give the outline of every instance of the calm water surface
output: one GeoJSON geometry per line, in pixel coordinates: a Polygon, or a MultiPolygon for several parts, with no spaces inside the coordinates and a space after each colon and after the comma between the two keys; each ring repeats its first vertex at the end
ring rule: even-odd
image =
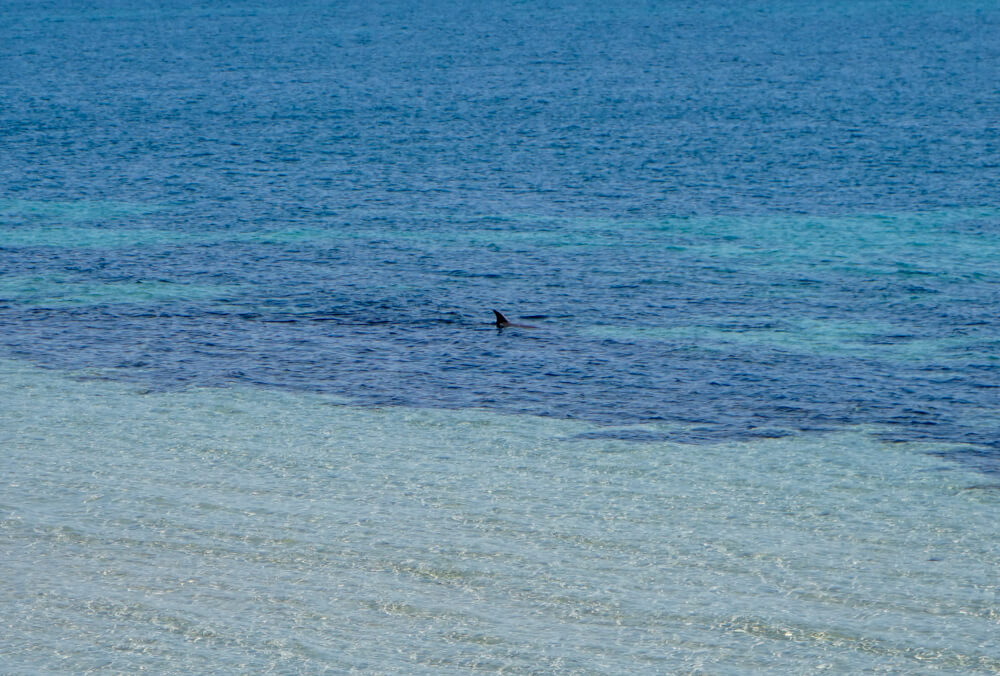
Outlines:
{"type": "Polygon", "coordinates": [[[0,10],[0,469],[3,631],[0,666],[6,672],[624,673],[787,671],[997,673],[997,473],[1000,469],[1000,89],[1000,11],[993,2],[710,3],[297,3],[6,3],[0,10]],[[496,331],[491,308],[538,329],[496,331]]]}

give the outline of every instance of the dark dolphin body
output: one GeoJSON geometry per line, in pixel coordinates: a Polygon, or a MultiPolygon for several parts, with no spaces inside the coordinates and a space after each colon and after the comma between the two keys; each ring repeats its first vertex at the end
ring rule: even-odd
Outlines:
{"type": "Polygon", "coordinates": [[[509,328],[507,327],[533,329],[538,328],[537,326],[513,323],[509,322],[503,314],[494,309],[493,311],[496,317],[496,321],[495,324],[498,329],[509,328]]]}

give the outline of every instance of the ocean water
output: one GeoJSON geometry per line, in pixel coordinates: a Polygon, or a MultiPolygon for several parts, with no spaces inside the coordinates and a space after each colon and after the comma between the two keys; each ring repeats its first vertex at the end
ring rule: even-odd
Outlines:
{"type": "Polygon", "coordinates": [[[367,3],[306,1],[289,8],[272,3],[5,3],[0,9],[0,585],[0,673],[40,673],[996,673],[1000,672],[1000,192],[1000,8],[992,1],[671,3],[367,3]],[[533,329],[495,329],[492,308],[533,329]]]}

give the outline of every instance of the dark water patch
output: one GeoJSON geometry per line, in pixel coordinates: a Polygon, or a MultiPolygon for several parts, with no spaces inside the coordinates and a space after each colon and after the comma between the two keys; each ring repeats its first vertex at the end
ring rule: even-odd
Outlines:
{"type": "Polygon", "coordinates": [[[989,406],[987,392],[959,373],[925,381],[920,373],[868,359],[821,357],[801,353],[729,346],[730,353],[678,350],[676,345],[640,345],[593,339],[560,322],[536,331],[494,331],[488,318],[444,316],[428,320],[413,313],[406,317],[360,309],[333,317],[324,314],[200,313],[193,306],[184,311],[130,313],[109,308],[28,309],[20,315],[4,314],[1,340],[5,350],[40,363],[68,368],[127,368],[129,380],[142,380],[148,387],[225,386],[237,382],[333,393],[363,404],[459,407],[485,406],[513,412],[584,419],[613,424],[664,421],[693,423],[699,427],[688,438],[747,438],[785,434],[787,430],[821,429],[863,423],[888,425],[899,431],[895,438],[982,441],[981,433],[959,422],[962,405],[989,406]]]}
{"type": "Polygon", "coordinates": [[[608,429],[574,435],[570,440],[589,440],[602,439],[640,443],[651,443],[668,442],[690,444],[717,443],[723,441],[747,441],[757,439],[771,439],[787,437],[807,430],[797,430],[750,428],[740,431],[732,429],[721,430],[718,426],[707,426],[700,427],[687,427],[664,431],[626,429],[608,429]]]}

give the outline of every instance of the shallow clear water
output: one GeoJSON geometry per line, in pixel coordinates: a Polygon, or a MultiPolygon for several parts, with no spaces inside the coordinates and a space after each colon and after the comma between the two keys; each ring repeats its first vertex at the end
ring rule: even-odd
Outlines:
{"type": "Polygon", "coordinates": [[[6,361],[2,366],[4,471],[5,660],[44,671],[258,672],[563,673],[800,671],[994,673],[1000,666],[997,648],[998,485],[978,473],[927,453],[926,444],[881,442],[875,429],[857,428],[777,439],[695,445],[664,441],[637,443],[590,437],[594,424],[487,411],[359,407],[329,397],[242,387],[143,394],[127,385],[67,377],[6,361]]]}
{"type": "Polygon", "coordinates": [[[136,4],[8,3],[0,9],[0,443],[3,590],[0,671],[111,672],[622,673],[789,671],[996,673],[999,565],[995,521],[1000,450],[1000,130],[1000,12],[993,2],[714,3],[710,6],[621,3],[333,3],[136,4]],[[492,307],[535,329],[494,329],[492,307]]]}

